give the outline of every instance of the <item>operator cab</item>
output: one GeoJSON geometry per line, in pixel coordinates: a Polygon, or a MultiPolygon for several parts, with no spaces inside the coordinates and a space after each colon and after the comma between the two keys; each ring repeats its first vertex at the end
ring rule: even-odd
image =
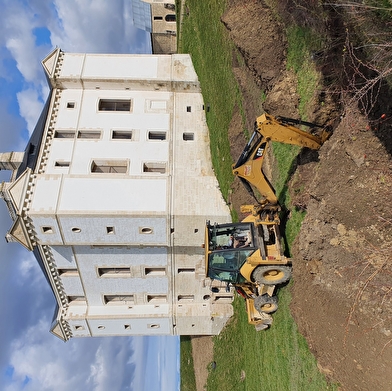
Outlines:
{"type": "Polygon", "coordinates": [[[213,279],[223,281],[230,283],[238,283],[245,282],[245,278],[241,275],[240,270],[248,257],[257,249],[257,245],[252,223],[215,224],[211,225],[207,221],[206,232],[207,243],[206,247],[207,271],[207,276],[213,279]]]}

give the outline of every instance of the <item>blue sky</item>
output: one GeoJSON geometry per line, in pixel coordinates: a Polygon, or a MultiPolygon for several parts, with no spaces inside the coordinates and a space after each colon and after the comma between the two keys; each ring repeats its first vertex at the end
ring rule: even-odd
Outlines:
{"type": "MultiPolygon", "coordinates": [[[[49,333],[55,302],[49,287],[33,256],[16,243],[8,244],[0,238],[0,389],[6,391],[86,390],[103,391],[128,390],[132,391],[179,390],[179,341],[177,337],[89,338],[72,340],[65,343],[49,333]]],[[[56,46],[68,52],[123,53],[151,53],[149,34],[135,28],[132,23],[131,0],[0,0],[0,152],[23,151],[39,116],[49,91],[40,61],[56,46]]],[[[12,223],[4,203],[0,200],[0,236],[4,237],[12,223]]],[[[9,180],[9,172],[0,171],[0,181],[9,180]]]]}

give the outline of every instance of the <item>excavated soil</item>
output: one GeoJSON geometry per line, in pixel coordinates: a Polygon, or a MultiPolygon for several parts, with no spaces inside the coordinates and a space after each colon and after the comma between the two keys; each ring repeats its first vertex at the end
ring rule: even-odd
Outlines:
{"type": "MultiPolygon", "coordinates": [[[[391,103],[384,103],[382,120],[369,123],[355,104],[346,104],[343,94],[339,99],[323,91],[323,105],[318,104],[320,97],[315,94],[313,106],[307,119],[333,128],[333,134],[318,152],[302,151],[290,181],[290,194],[293,201],[292,207],[307,211],[306,216],[293,249],[294,281],[292,292],[291,310],[301,333],[305,336],[322,372],[345,391],[392,390],[392,373],[390,366],[392,359],[392,269],[391,261],[392,241],[392,178],[391,141],[392,127],[388,121],[392,115],[391,103]]],[[[263,90],[267,94],[262,108],[270,114],[298,118],[299,97],[296,91],[297,82],[294,74],[286,70],[286,44],[282,26],[263,2],[255,0],[231,0],[222,20],[235,44],[245,61],[246,66],[240,66],[233,60],[233,70],[243,93],[247,128],[252,130],[254,121],[262,112],[255,99],[263,90]]],[[[243,132],[243,124],[239,109],[235,108],[229,131],[233,161],[238,157],[246,142],[243,132]]],[[[230,200],[232,208],[238,209],[241,204],[254,202],[236,181],[230,200]]],[[[195,346],[194,357],[206,355],[205,363],[198,360],[198,366],[206,368],[213,358],[205,348],[212,344],[195,346]]],[[[199,391],[203,390],[207,374],[196,369],[199,391]]],[[[385,95],[383,102],[392,101],[385,95]]],[[[274,175],[272,162],[270,175],[274,175]]]]}

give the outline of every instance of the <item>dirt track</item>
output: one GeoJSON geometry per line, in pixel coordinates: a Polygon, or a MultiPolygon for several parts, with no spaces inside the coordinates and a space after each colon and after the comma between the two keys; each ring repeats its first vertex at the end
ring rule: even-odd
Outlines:
{"type": "MultiPolygon", "coordinates": [[[[343,97],[337,103],[323,90],[323,106],[318,105],[319,96],[315,93],[314,106],[307,120],[334,125],[334,133],[317,155],[303,152],[299,158],[297,168],[291,180],[291,193],[295,207],[308,211],[303,226],[294,248],[294,280],[292,313],[318,361],[320,370],[347,391],[392,390],[392,372],[389,368],[392,361],[392,267],[390,262],[392,246],[392,168],[390,138],[382,136],[392,129],[388,122],[375,122],[370,126],[356,106],[343,104],[343,97]]],[[[259,0],[232,0],[222,20],[228,29],[232,38],[245,60],[248,68],[241,68],[235,65],[233,69],[246,99],[245,110],[249,130],[256,116],[262,114],[252,98],[257,90],[268,91],[264,109],[271,114],[298,117],[298,96],[295,89],[296,77],[285,69],[286,43],[282,33],[282,27],[275,21],[272,12],[259,0]]],[[[229,134],[234,159],[245,142],[241,131],[241,117],[235,109],[229,134]]],[[[248,196],[235,187],[232,202],[237,208],[248,196]]],[[[388,104],[382,108],[387,119],[392,117],[392,106],[388,104]]],[[[198,380],[198,391],[203,390],[204,379],[198,380]]],[[[212,359],[208,355],[208,362],[198,364],[205,367],[212,359]]],[[[206,371],[199,374],[206,377],[206,371]]]]}

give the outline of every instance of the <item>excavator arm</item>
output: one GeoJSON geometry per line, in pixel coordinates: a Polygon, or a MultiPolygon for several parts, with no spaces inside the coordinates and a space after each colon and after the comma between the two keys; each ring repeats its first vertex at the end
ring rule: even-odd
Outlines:
{"type": "Polygon", "coordinates": [[[305,147],[312,149],[318,150],[330,135],[329,131],[317,125],[307,122],[281,117],[274,117],[265,113],[257,118],[254,132],[244,149],[238,160],[233,166],[233,174],[238,177],[257,202],[263,204],[277,205],[278,201],[272,186],[264,175],[262,169],[263,162],[269,145],[269,141],[273,141],[305,147]],[[293,125],[302,125],[322,129],[316,134],[312,134],[300,129],[293,125]],[[264,199],[260,202],[254,194],[253,188],[256,188],[264,199]]]}

